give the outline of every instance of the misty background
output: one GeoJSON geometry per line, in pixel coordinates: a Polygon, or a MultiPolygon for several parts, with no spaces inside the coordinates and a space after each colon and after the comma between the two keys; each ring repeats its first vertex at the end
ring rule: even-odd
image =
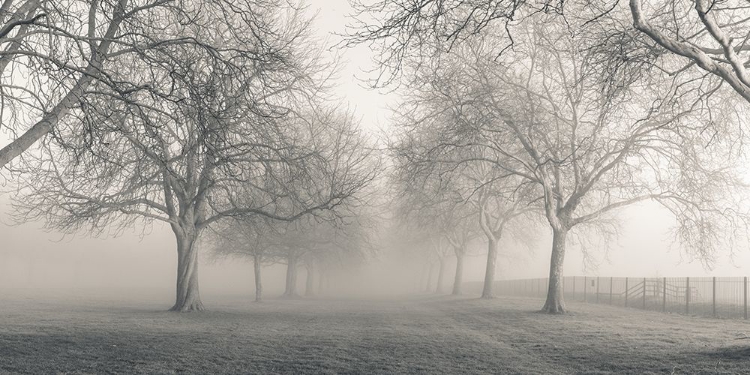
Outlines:
{"type": "MultiPolygon", "coordinates": [[[[173,293],[176,265],[174,238],[167,225],[156,223],[147,232],[127,231],[118,237],[92,238],[84,235],[68,236],[44,231],[42,223],[31,223],[15,226],[7,225],[10,221],[4,213],[0,236],[4,241],[0,255],[0,289],[90,289],[105,288],[146,289],[169,296],[173,293]]],[[[746,252],[731,255],[725,252],[717,260],[713,269],[707,269],[699,261],[688,258],[672,241],[670,215],[654,205],[643,204],[621,210],[621,236],[609,243],[610,247],[590,252],[596,264],[586,263],[580,249],[572,246],[565,261],[566,275],[597,276],[667,277],[672,276],[740,276],[749,274],[750,255],[746,252]]],[[[412,273],[423,271],[418,264],[398,264],[400,257],[384,249],[370,263],[337,275],[332,281],[330,292],[366,294],[415,293],[412,273]]],[[[249,299],[254,289],[251,259],[215,259],[205,250],[201,262],[201,289],[209,301],[212,294],[247,294],[249,299]]],[[[531,253],[506,248],[501,252],[496,275],[501,279],[547,277],[550,252],[551,234],[542,232],[531,253]]],[[[476,244],[465,261],[464,282],[480,281],[484,278],[485,246],[476,244]]],[[[273,265],[264,268],[265,288],[269,296],[281,294],[284,288],[285,265],[273,265]]],[[[453,279],[455,257],[448,259],[446,285],[453,279]]],[[[4,198],[3,213],[11,209],[4,198]]],[[[299,279],[300,286],[304,283],[304,278],[299,279]]]]}
{"type": "MultiPolygon", "coordinates": [[[[28,223],[14,227],[7,215],[11,210],[8,196],[0,196],[0,239],[0,291],[8,292],[19,289],[86,290],[113,288],[149,290],[164,296],[172,296],[176,271],[176,264],[174,236],[167,225],[157,222],[143,230],[128,230],[116,237],[92,238],[84,234],[68,235],[45,231],[42,223],[28,223]]],[[[655,277],[682,276],[737,276],[750,274],[750,252],[744,251],[732,254],[727,251],[720,253],[711,269],[688,256],[674,243],[671,231],[674,221],[668,212],[654,203],[642,203],[617,211],[621,232],[605,246],[589,249],[588,256],[572,243],[564,263],[565,275],[655,277]]],[[[365,79],[373,66],[371,62],[372,52],[365,44],[352,48],[331,50],[341,56],[343,62],[336,81],[338,95],[350,103],[365,128],[376,138],[387,132],[391,106],[398,101],[392,92],[368,89],[360,79],[365,79]]],[[[404,263],[395,250],[383,249],[366,265],[339,271],[327,290],[344,294],[383,294],[415,292],[414,274],[424,271],[424,265],[404,263]]],[[[210,300],[212,294],[241,294],[251,296],[253,289],[252,260],[239,258],[215,259],[206,248],[201,254],[201,288],[206,299],[210,300]]],[[[531,252],[502,245],[496,273],[498,279],[548,277],[551,246],[551,232],[547,228],[540,231],[531,252]]],[[[346,17],[353,11],[346,0],[335,0],[311,4],[309,11],[316,14],[314,26],[320,39],[337,40],[348,22],[346,17]]],[[[464,282],[480,281],[484,278],[486,244],[475,240],[465,261],[464,282]]],[[[285,266],[279,264],[264,267],[265,288],[269,296],[278,295],[283,291],[285,266]]],[[[450,256],[446,265],[445,285],[449,284],[455,271],[455,257],[450,256]]],[[[298,281],[301,286],[305,282],[302,276],[298,281]]]]}

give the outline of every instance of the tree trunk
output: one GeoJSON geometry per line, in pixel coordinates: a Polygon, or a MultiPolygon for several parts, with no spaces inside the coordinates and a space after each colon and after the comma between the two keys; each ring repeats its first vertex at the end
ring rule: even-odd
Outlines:
{"type": "Polygon", "coordinates": [[[432,263],[430,263],[430,264],[427,277],[427,283],[425,288],[425,292],[429,293],[430,291],[431,293],[432,276],[434,268],[434,264],[432,263]]]}
{"type": "Polygon", "coordinates": [[[498,241],[494,239],[490,238],[488,242],[488,252],[487,259],[486,270],[482,294],[481,298],[485,299],[489,299],[493,298],[493,286],[495,279],[496,263],[497,255],[498,241]]]}
{"type": "Polygon", "coordinates": [[[195,243],[198,236],[197,232],[194,228],[193,230],[175,230],[177,241],[178,265],[176,287],[176,301],[174,305],[170,310],[179,312],[196,311],[205,310],[200,298],[198,283],[198,252],[195,246],[195,243]]]}
{"type": "Polygon", "coordinates": [[[305,295],[305,296],[309,297],[314,296],[314,265],[312,261],[310,261],[307,266],[306,284],[305,295]]]}
{"type": "Polygon", "coordinates": [[[262,288],[261,269],[262,271],[261,256],[257,253],[254,257],[254,268],[255,290],[255,301],[259,303],[262,299],[262,288]]]}
{"type": "Polygon", "coordinates": [[[462,283],[463,264],[464,256],[463,252],[456,252],[456,258],[457,260],[452,295],[461,295],[462,283]]]}
{"type": "Polygon", "coordinates": [[[441,258],[439,262],[439,268],[438,273],[437,284],[435,292],[438,294],[442,294],[444,292],[443,288],[444,280],[444,269],[445,271],[444,262],[445,264],[444,258],[441,258]]]}
{"type": "Polygon", "coordinates": [[[297,297],[296,287],[297,281],[297,257],[289,257],[287,270],[286,277],[286,287],[283,296],[291,298],[297,297]]]}
{"type": "Polygon", "coordinates": [[[562,282],[563,274],[563,266],[565,251],[565,243],[568,229],[553,229],[553,240],[550,267],[549,282],[547,298],[542,311],[551,314],[563,314],[565,311],[565,306],[563,296],[562,282]]]}

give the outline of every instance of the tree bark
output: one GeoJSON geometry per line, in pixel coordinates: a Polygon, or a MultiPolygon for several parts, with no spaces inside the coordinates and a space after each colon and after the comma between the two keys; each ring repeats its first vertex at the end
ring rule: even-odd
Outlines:
{"type": "Polygon", "coordinates": [[[170,311],[184,312],[191,311],[200,311],[205,310],[200,298],[198,282],[198,253],[195,244],[198,234],[196,230],[175,230],[177,241],[178,265],[176,287],[176,301],[170,311]]]}
{"type": "Polygon", "coordinates": [[[314,296],[314,265],[312,261],[310,261],[307,266],[306,283],[305,296],[309,297],[314,296]]]}
{"type": "Polygon", "coordinates": [[[283,295],[285,297],[293,298],[294,297],[298,297],[296,290],[297,278],[297,257],[289,257],[287,270],[286,277],[286,284],[285,291],[283,295]]]}
{"type": "Polygon", "coordinates": [[[495,279],[496,263],[497,255],[498,241],[492,238],[490,238],[488,242],[488,252],[487,259],[486,270],[482,294],[481,297],[483,299],[489,299],[493,298],[493,286],[495,279]]]}
{"type": "Polygon", "coordinates": [[[462,284],[463,264],[464,256],[463,252],[457,252],[456,255],[457,262],[456,264],[456,268],[453,286],[452,295],[461,295],[462,291],[462,284]]]}
{"type": "Polygon", "coordinates": [[[568,228],[557,229],[553,229],[553,240],[550,267],[549,282],[547,298],[542,311],[551,314],[561,314],[565,313],[565,308],[562,285],[563,271],[563,267],[565,252],[565,244],[568,228]]]}
{"type": "Polygon", "coordinates": [[[260,254],[254,254],[254,268],[255,290],[255,301],[259,303],[262,299],[262,282],[261,273],[262,267],[260,254]]]}
{"type": "Polygon", "coordinates": [[[444,269],[445,271],[444,262],[445,264],[444,258],[441,258],[439,262],[439,268],[438,272],[437,285],[435,291],[435,293],[440,294],[444,293],[444,287],[443,289],[444,279],[444,269]]]}

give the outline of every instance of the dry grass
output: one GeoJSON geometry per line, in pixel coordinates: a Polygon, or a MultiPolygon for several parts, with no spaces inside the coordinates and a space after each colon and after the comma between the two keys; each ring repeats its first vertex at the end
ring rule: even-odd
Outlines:
{"type": "Polygon", "coordinates": [[[46,301],[3,296],[0,306],[0,373],[452,373],[603,374],[607,373],[712,374],[748,373],[750,369],[750,324],[746,321],[709,319],[583,304],[570,305],[572,313],[563,317],[538,314],[539,299],[505,298],[489,301],[470,298],[424,297],[407,300],[271,300],[258,304],[237,298],[211,301],[208,306],[214,310],[203,313],[174,314],[162,311],[159,303],[145,302],[132,306],[116,301],[58,299],[46,301]]]}

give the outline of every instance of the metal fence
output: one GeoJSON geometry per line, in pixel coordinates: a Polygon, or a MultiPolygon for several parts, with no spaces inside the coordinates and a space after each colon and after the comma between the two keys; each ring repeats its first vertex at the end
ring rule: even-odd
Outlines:
{"type": "MultiPolygon", "coordinates": [[[[698,277],[666,278],[601,277],[571,276],[563,278],[564,297],[566,301],[594,303],[656,311],[724,318],[748,318],[748,277],[698,277]]],[[[520,296],[546,298],[548,278],[538,279],[506,280],[496,281],[493,292],[498,295],[520,296]]]]}

